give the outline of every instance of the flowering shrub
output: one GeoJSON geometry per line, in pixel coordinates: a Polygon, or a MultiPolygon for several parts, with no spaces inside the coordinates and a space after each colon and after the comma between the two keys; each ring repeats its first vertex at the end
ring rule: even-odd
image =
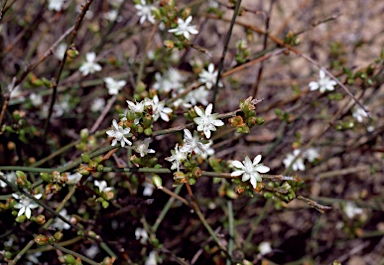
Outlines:
{"type": "MultiPolygon", "coordinates": [[[[342,257],[336,250],[324,258],[318,248],[321,241],[345,240],[362,236],[362,228],[376,226],[375,211],[381,210],[372,204],[382,182],[373,179],[382,168],[383,119],[380,109],[383,92],[383,54],[376,54],[357,69],[348,67],[356,62],[347,63],[342,45],[332,38],[330,47],[322,47],[331,55],[324,61],[299,43],[310,43],[318,40],[276,28],[269,30],[268,21],[249,22],[259,13],[274,22],[273,0],[269,11],[255,11],[264,8],[239,1],[158,1],[140,0],[78,1],[50,0],[24,3],[5,0],[0,13],[1,68],[0,157],[0,219],[3,242],[0,246],[0,256],[10,264],[86,264],[168,264],[174,262],[182,264],[254,264],[264,259],[284,263],[303,258],[307,264],[320,260],[325,264],[342,257]],[[311,238],[303,238],[301,243],[307,245],[306,253],[298,257],[283,234],[309,234],[311,238]],[[332,237],[324,239],[317,232],[334,228],[332,237]],[[360,176],[368,179],[371,190],[359,187],[360,176]],[[344,182],[343,175],[350,177],[353,186],[344,182]],[[272,32],[288,32],[283,39],[272,32]],[[292,226],[287,233],[284,226],[292,226]]],[[[312,24],[314,30],[330,22],[326,19],[312,24]]],[[[295,21],[296,30],[302,29],[300,21],[295,21]]]]}

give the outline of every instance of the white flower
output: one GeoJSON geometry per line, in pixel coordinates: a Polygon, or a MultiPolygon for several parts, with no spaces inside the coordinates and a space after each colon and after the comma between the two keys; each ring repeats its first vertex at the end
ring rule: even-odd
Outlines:
{"type": "Polygon", "coordinates": [[[95,258],[98,253],[100,253],[99,247],[95,244],[96,245],[93,245],[88,249],[84,251],[85,255],[88,257],[92,259],[95,258]]]}
{"type": "MultiPolygon", "coordinates": [[[[207,72],[204,68],[203,71],[200,73],[199,78],[199,82],[204,83],[207,88],[207,89],[211,89],[214,84],[215,84],[217,79],[218,71],[215,71],[214,66],[211,62],[208,67],[208,71],[207,72]]],[[[222,85],[222,84],[220,81],[219,84],[220,88],[222,85]]]]}
{"type": "Polygon", "coordinates": [[[63,60],[67,47],[67,44],[66,43],[62,43],[57,46],[57,47],[54,51],[54,55],[55,55],[57,59],[62,60],[63,60]]]}
{"type": "Polygon", "coordinates": [[[306,150],[303,153],[303,157],[307,159],[308,161],[312,163],[314,160],[320,157],[320,155],[317,148],[310,148],[306,150]]]}
{"type": "Polygon", "coordinates": [[[207,150],[206,151],[206,146],[201,142],[200,141],[199,136],[196,134],[195,133],[193,137],[191,133],[188,129],[184,129],[184,137],[183,142],[184,142],[182,147],[180,150],[183,152],[190,153],[194,152],[199,155],[206,154],[207,150]]]}
{"type": "Polygon", "coordinates": [[[134,102],[128,100],[126,101],[128,105],[128,107],[129,109],[136,113],[143,113],[144,111],[145,106],[147,102],[146,100],[142,100],[144,101],[134,103],[134,102]]]}
{"type": "Polygon", "coordinates": [[[145,265],[157,265],[156,257],[156,253],[155,251],[151,251],[149,254],[148,258],[145,263],[145,265]]]}
{"type": "Polygon", "coordinates": [[[209,102],[208,101],[209,91],[205,89],[205,87],[204,86],[200,86],[200,87],[194,90],[193,90],[187,94],[183,102],[183,105],[185,108],[189,108],[198,104],[199,103],[205,106],[208,105],[209,102]]]}
{"type": "Polygon", "coordinates": [[[113,189],[112,187],[108,187],[107,184],[108,183],[104,180],[100,181],[96,180],[94,181],[94,185],[98,187],[100,193],[104,192],[106,193],[112,191],[113,189]]]}
{"type": "MultiPolygon", "coordinates": [[[[15,172],[11,172],[6,174],[3,174],[1,171],[0,174],[8,180],[8,182],[15,184],[16,184],[17,179],[16,174],[15,172]]],[[[5,187],[7,186],[7,183],[1,180],[0,181],[0,187],[4,188],[5,187]]]]}
{"type": "MultiPolygon", "coordinates": [[[[64,230],[62,229],[68,230],[71,226],[67,223],[65,222],[61,219],[57,217],[56,217],[53,223],[52,224],[53,227],[55,227],[60,230],[64,230]]],[[[65,219],[69,221],[70,217],[67,213],[67,211],[66,209],[62,209],[59,213],[65,219]]]]}
{"type": "Polygon", "coordinates": [[[82,177],[82,175],[80,173],[76,172],[77,173],[67,175],[67,184],[75,184],[79,182],[82,177]]]}
{"type": "Polygon", "coordinates": [[[97,98],[93,100],[91,105],[90,110],[93,112],[98,112],[100,111],[105,107],[106,103],[104,99],[105,98],[97,98]]]}
{"type": "Polygon", "coordinates": [[[66,0],[49,0],[48,9],[51,10],[60,11],[62,8],[65,1],[66,0]]]}
{"type": "Polygon", "coordinates": [[[110,77],[106,77],[108,78],[104,78],[104,83],[105,81],[108,91],[108,93],[111,95],[116,95],[118,94],[120,89],[126,85],[126,81],[124,80],[117,81],[110,77]]]}
{"type": "Polygon", "coordinates": [[[155,186],[153,184],[146,182],[143,183],[144,188],[143,192],[143,196],[150,196],[152,195],[155,188],[155,186]]]}
{"type": "Polygon", "coordinates": [[[97,71],[101,71],[102,69],[102,67],[97,63],[96,62],[96,54],[93,52],[86,54],[86,62],[83,63],[79,70],[82,74],[84,76],[95,73],[97,71]]]}
{"type": "Polygon", "coordinates": [[[142,24],[147,20],[153,24],[155,23],[155,18],[152,13],[152,10],[154,10],[154,7],[151,5],[147,5],[145,0],[140,0],[141,4],[136,4],[135,7],[138,10],[137,15],[140,16],[140,24],[142,24]]]}
{"type": "Polygon", "coordinates": [[[265,255],[271,252],[272,250],[270,242],[269,242],[264,241],[259,244],[259,250],[261,255],[265,255]]]}
{"type": "Polygon", "coordinates": [[[43,99],[41,95],[33,93],[30,94],[30,99],[33,106],[36,107],[40,107],[38,106],[42,105],[43,101],[43,99]]]}
{"type": "Polygon", "coordinates": [[[173,111],[171,108],[167,107],[165,107],[165,102],[163,101],[159,101],[159,99],[157,95],[155,95],[152,101],[153,115],[153,120],[156,121],[157,121],[160,116],[161,118],[161,119],[167,122],[169,121],[169,116],[167,115],[173,112],[173,111]]]}
{"type": "Polygon", "coordinates": [[[175,149],[176,150],[171,150],[172,156],[171,156],[164,159],[168,161],[173,163],[172,164],[171,168],[172,170],[177,169],[177,171],[180,171],[180,166],[181,162],[185,160],[187,158],[187,154],[186,152],[182,152],[179,148],[178,144],[176,144],[175,149]]]}
{"type": "Polygon", "coordinates": [[[337,83],[333,80],[332,80],[327,76],[323,70],[320,70],[318,82],[313,81],[309,83],[309,86],[311,91],[319,89],[320,91],[320,93],[324,93],[326,90],[333,91],[334,89],[334,87],[337,83]]]}
{"type": "Polygon", "coordinates": [[[207,107],[204,112],[199,108],[195,106],[194,108],[196,112],[196,114],[201,117],[198,117],[194,118],[194,122],[198,125],[197,130],[199,131],[203,131],[206,137],[209,139],[211,135],[211,131],[216,131],[216,127],[214,126],[223,126],[224,124],[221,120],[217,120],[218,115],[217,113],[213,114],[211,114],[213,106],[211,102],[207,107]]]}
{"type": "Polygon", "coordinates": [[[171,67],[168,70],[164,75],[158,72],[155,75],[155,80],[156,80],[153,86],[153,89],[157,90],[163,93],[168,93],[172,90],[177,90],[183,86],[182,82],[186,81],[185,80],[185,77],[181,74],[179,70],[176,69],[171,67]]]}
{"type": "Polygon", "coordinates": [[[297,170],[304,171],[305,169],[305,167],[304,162],[302,157],[298,157],[294,163],[293,164],[292,163],[295,158],[299,155],[300,151],[300,149],[297,149],[293,151],[293,154],[288,154],[286,158],[283,161],[284,164],[287,169],[291,164],[292,164],[292,170],[297,171],[297,170]]]}
{"type": "Polygon", "coordinates": [[[135,234],[136,240],[139,240],[140,238],[140,243],[142,244],[146,244],[146,243],[148,239],[148,234],[146,230],[142,228],[138,227],[137,229],[136,227],[135,234]]]}
{"type": "Polygon", "coordinates": [[[363,209],[359,208],[352,202],[347,202],[344,207],[344,211],[348,218],[352,219],[353,218],[357,215],[359,215],[363,213],[363,209]]]}
{"type": "Polygon", "coordinates": [[[364,117],[368,117],[368,115],[365,111],[365,110],[358,106],[355,106],[353,110],[352,116],[359,122],[362,123],[364,118],[364,117]]]}
{"type": "Polygon", "coordinates": [[[195,26],[189,25],[190,24],[192,20],[192,16],[190,16],[184,21],[183,19],[179,18],[178,18],[177,22],[178,26],[176,28],[168,30],[168,32],[174,33],[176,35],[184,35],[185,38],[188,39],[190,38],[190,34],[198,34],[198,30],[196,30],[195,26]]]}
{"type": "Polygon", "coordinates": [[[117,22],[119,22],[123,19],[119,16],[118,18],[118,11],[116,10],[111,10],[103,14],[104,19],[109,20],[107,21],[113,22],[117,20],[117,22]]]}
{"type": "Polygon", "coordinates": [[[120,126],[118,124],[115,119],[114,119],[112,123],[113,129],[106,132],[110,137],[114,137],[114,138],[111,145],[114,146],[116,145],[119,140],[121,143],[121,147],[123,147],[126,145],[124,144],[131,145],[132,145],[132,141],[131,143],[125,136],[126,135],[130,136],[129,131],[130,133],[130,128],[126,128],[124,129],[120,126]]]}
{"type": "Polygon", "coordinates": [[[231,173],[231,176],[238,176],[242,175],[242,181],[244,182],[250,180],[251,183],[254,189],[256,188],[257,181],[261,182],[262,180],[261,175],[258,173],[266,173],[270,171],[270,168],[258,163],[261,161],[262,156],[260,155],[259,155],[254,158],[253,163],[248,156],[245,159],[242,164],[240,161],[234,160],[232,163],[232,165],[239,170],[237,170],[231,173]]]}
{"type": "MultiPolygon", "coordinates": [[[[31,199],[27,197],[23,194],[20,195],[14,194],[11,195],[20,202],[14,205],[14,208],[19,209],[18,216],[25,214],[25,215],[29,220],[31,216],[31,209],[34,209],[38,207],[39,206],[36,202],[31,199]]],[[[42,194],[37,194],[35,195],[31,195],[33,196],[37,199],[40,199],[42,196],[42,194]]]]}
{"type": "Polygon", "coordinates": [[[149,145],[149,144],[151,140],[150,138],[147,138],[143,141],[141,141],[135,142],[135,145],[133,149],[138,153],[139,153],[141,157],[144,157],[146,154],[151,153],[155,153],[155,150],[151,149],[148,149],[149,145]]]}

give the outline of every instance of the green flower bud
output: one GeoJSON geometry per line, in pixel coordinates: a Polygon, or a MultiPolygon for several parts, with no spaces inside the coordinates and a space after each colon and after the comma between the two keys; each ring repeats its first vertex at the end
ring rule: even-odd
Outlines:
{"type": "Polygon", "coordinates": [[[53,235],[55,236],[53,236],[56,241],[60,241],[63,237],[63,235],[62,231],[58,231],[53,235]]]}
{"type": "Polygon", "coordinates": [[[50,174],[45,172],[41,172],[43,173],[40,173],[40,176],[43,180],[44,181],[49,183],[52,182],[53,178],[54,177],[50,174]]]}
{"type": "Polygon", "coordinates": [[[13,259],[12,258],[12,253],[9,251],[5,251],[4,253],[4,257],[6,261],[9,260],[13,259]]]}
{"type": "Polygon", "coordinates": [[[270,192],[265,192],[264,194],[264,198],[269,199],[273,199],[274,197],[274,195],[270,192]]]}
{"type": "Polygon", "coordinates": [[[102,203],[102,207],[106,209],[107,207],[108,209],[109,203],[109,202],[104,200],[102,203]]]}
{"type": "MultiPolygon", "coordinates": [[[[17,216],[15,220],[15,221],[19,223],[23,223],[27,218],[25,215],[20,215],[22,216],[17,216]]],[[[17,212],[16,213],[17,215],[17,212]]]]}
{"type": "Polygon", "coordinates": [[[103,172],[104,166],[99,164],[97,167],[97,171],[99,172],[103,172]]]}
{"type": "Polygon", "coordinates": [[[160,176],[156,175],[152,177],[152,182],[154,186],[158,189],[161,189],[162,187],[162,180],[160,176]]]}
{"type": "Polygon", "coordinates": [[[81,130],[80,133],[80,138],[82,142],[86,142],[89,136],[89,130],[86,128],[85,128],[81,130]]]}
{"type": "Polygon", "coordinates": [[[68,264],[75,264],[76,260],[73,255],[69,254],[65,254],[65,255],[61,257],[63,261],[61,262],[68,264]]]}
{"type": "Polygon", "coordinates": [[[81,154],[81,159],[83,163],[89,163],[91,160],[90,156],[87,154],[81,154]]]}
{"type": "Polygon", "coordinates": [[[144,130],[144,134],[148,136],[151,136],[152,134],[152,129],[151,128],[147,128],[144,130]]]}

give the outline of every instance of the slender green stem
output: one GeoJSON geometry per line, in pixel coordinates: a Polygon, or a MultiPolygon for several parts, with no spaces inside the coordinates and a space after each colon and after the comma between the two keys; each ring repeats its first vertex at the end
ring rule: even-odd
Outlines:
{"type": "MultiPolygon", "coordinates": [[[[163,208],[155,222],[152,228],[153,233],[157,233],[156,232],[158,228],[162,222],[164,218],[168,212],[170,208],[175,200],[175,198],[174,197],[170,197],[170,198],[166,204],[163,208]]],[[[183,186],[184,185],[180,185],[178,186],[177,186],[174,192],[175,194],[179,194],[183,186]]]]}
{"type": "Polygon", "coordinates": [[[65,253],[70,254],[81,259],[83,261],[88,263],[92,265],[98,265],[101,263],[98,263],[78,253],[63,247],[60,245],[56,243],[52,245],[54,246],[53,247],[65,253]]]}
{"type": "Polygon", "coordinates": [[[9,261],[8,265],[16,265],[17,263],[21,258],[33,245],[35,243],[34,240],[30,240],[32,241],[29,241],[27,245],[17,254],[13,260],[9,261]]]}
{"type": "Polygon", "coordinates": [[[227,259],[226,264],[229,265],[233,262],[231,260],[232,256],[232,252],[234,243],[234,217],[233,212],[232,201],[230,200],[229,199],[227,203],[228,217],[229,235],[228,249],[228,253],[229,257],[227,259]]]}

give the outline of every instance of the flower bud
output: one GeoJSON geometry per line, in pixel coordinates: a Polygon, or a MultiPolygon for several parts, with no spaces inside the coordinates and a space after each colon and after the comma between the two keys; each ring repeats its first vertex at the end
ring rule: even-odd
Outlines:
{"type": "Polygon", "coordinates": [[[56,241],[60,241],[63,237],[63,235],[62,231],[58,231],[53,235],[55,236],[53,236],[56,241]]]}
{"type": "Polygon", "coordinates": [[[81,154],[81,159],[83,163],[89,163],[91,159],[89,155],[87,154],[81,154]]]}
{"type": "Polygon", "coordinates": [[[34,238],[34,240],[36,243],[37,244],[43,246],[41,245],[46,245],[48,242],[48,238],[45,236],[41,234],[40,234],[34,238]]]}
{"type": "Polygon", "coordinates": [[[161,189],[162,187],[162,180],[160,176],[156,175],[152,177],[152,182],[154,186],[158,189],[161,189]]]}
{"type": "Polygon", "coordinates": [[[6,261],[13,259],[12,258],[12,253],[9,251],[5,251],[4,253],[4,257],[6,261]]]}
{"type": "MultiPolygon", "coordinates": [[[[15,221],[19,223],[22,223],[28,218],[24,215],[20,215],[22,216],[17,216],[15,220],[15,221]]],[[[12,213],[13,215],[13,212],[12,213]]],[[[16,213],[17,215],[17,212],[16,213]]]]}
{"type": "Polygon", "coordinates": [[[41,225],[45,223],[46,221],[45,216],[41,214],[39,215],[35,218],[35,221],[36,223],[41,225]]]}
{"type": "Polygon", "coordinates": [[[64,256],[60,257],[61,258],[61,262],[67,264],[75,264],[76,260],[73,255],[69,254],[65,254],[64,256]]]}
{"type": "Polygon", "coordinates": [[[17,179],[16,181],[18,185],[19,186],[23,188],[25,188],[29,189],[31,185],[32,184],[28,181],[26,176],[24,172],[20,171],[16,171],[16,175],[17,179]]]}
{"type": "Polygon", "coordinates": [[[81,130],[80,133],[80,138],[82,142],[86,142],[89,136],[89,130],[86,128],[85,128],[81,130]]]}
{"type": "Polygon", "coordinates": [[[144,130],[144,134],[147,136],[151,136],[152,134],[152,129],[151,128],[147,128],[144,130]]]}
{"type": "Polygon", "coordinates": [[[49,183],[53,181],[53,176],[50,174],[45,172],[41,172],[43,173],[40,173],[40,176],[43,180],[44,181],[49,183]]]}

